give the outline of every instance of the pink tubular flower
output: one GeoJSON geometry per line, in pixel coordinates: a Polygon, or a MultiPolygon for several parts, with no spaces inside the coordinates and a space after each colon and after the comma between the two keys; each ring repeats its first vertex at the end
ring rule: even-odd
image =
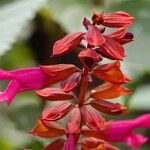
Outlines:
{"type": "Polygon", "coordinates": [[[150,128],[150,114],[146,114],[131,120],[127,120],[117,121],[112,122],[111,128],[109,129],[107,134],[109,143],[110,142],[124,142],[129,146],[134,147],[132,148],[137,148],[141,146],[143,144],[148,140],[148,138],[142,135],[135,133],[134,130],[138,128],[150,128]]]}
{"type": "Polygon", "coordinates": [[[43,87],[44,86],[48,85],[49,76],[45,73],[42,71],[40,67],[32,67],[34,68],[30,68],[20,69],[12,71],[8,71],[0,70],[0,80],[10,80],[10,82],[7,87],[5,91],[4,89],[4,92],[0,92],[0,102],[7,102],[8,105],[12,102],[13,98],[19,93],[24,91],[28,91],[38,89],[43,87]]]}

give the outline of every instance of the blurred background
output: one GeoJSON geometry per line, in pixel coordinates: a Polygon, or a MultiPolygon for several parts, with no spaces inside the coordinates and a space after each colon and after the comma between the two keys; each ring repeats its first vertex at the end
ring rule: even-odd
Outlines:
{"type": "MultiPolygon", "coordinates": [[[[40,64],[67,63],[78,63],[71,54],[62,58],[52,59],[50,57],[52,46],[56,40],[63,37],[67,33],[79,31],[83,30],[81,23],[84,16],[88,17],[89,19],[93,11],[98,12],[103,11],[107,12],[123,10],[128,12],[136,18],[134,25],[128,30],[134,33],[135,38],[133,42],[125,46],[127,58],[123,62],[122,68],[126,74],[133,78],[133,82],[126,85],[134,90],[134,94],[117,100],[129,107],[129,114],[127,115],[110,118],[115,120],[127,118],[133,118],[141,114],[150,112],[150,0],[0,0],[0,68],[8,70],[24,67],[36,66],[40,64]]],[[[0,104],[0,150],[19,150],[23,147],[31,148],[34,150],[41,150],[42,148],[49,140],[34,137],[28,134],[34,125],[38,116],[40,115],[45,104],[36,96],[31,92],[30,92],[17,95],[13,104],[9,107],[4,104],[0,104]]],[[[148,150],[150,147],[150,141],[139,149],[142,150],[148,150]]],[[[0,81],[0,91],[5,88],[7,83],[0,81]]],[[[150,131],[146,130],[140,131],[147,136],[150,136],[150,131]]],[[[119,144],[120,148],[125,150],[129,149],[123,144],[119,144]]]]}

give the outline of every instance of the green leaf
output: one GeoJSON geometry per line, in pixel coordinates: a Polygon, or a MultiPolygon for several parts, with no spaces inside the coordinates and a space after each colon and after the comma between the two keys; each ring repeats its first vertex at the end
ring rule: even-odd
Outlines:
{"type": "Polygon", "coordinates": [[[5,1],[4,5],[0,5],[0,55],[4,54],[7,50],[11,48],[11,46],[17,39],[19,35],[26,35],[27,33],[23,30],[30,20],[34,18],[35,14],[40,7],[47,1],[45,0],[15,0],[11,1],[5,1]]]}

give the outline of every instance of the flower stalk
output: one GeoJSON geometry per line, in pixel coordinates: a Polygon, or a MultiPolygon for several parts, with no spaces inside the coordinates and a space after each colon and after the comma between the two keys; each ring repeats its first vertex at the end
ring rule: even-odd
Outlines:
{"type": "Polygon", "coordinates": [[[88,78],[87,80],[88,76],[88,69],[89,68],[85,67],[83,68],[83,72],[81,76],[81,83],[79,97],[79,106],[80,108],[83,104],[84,103],[87,90],[88,86],[88,78]]]}

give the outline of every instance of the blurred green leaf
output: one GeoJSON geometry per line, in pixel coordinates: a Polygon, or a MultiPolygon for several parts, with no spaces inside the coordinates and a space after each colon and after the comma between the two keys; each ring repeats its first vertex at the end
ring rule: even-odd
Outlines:
{"type": "Polygon", "coordinates": [[[4,54],[8,49],[10,49],[12,43],[14,43],[19,35],[22,33],[22,35],[25,35],[27,33],[23,31],[23,28],[27,25],[28,21],[30,21],[34,17],[36,12],[42,5],[46,0],[14,0],[12,1],[5,1],[4,5],[1,4],[0,7],[0,55],[4,54]]]}
{"type": "Polygon", "coordinates": [[[20,41],[21,40],[18,41],[14,44],[13,45],[10,51],[8,52],[10,53],[5,53],[1,59],[0,64],[0,68],[5,68],[6,70],[10,70],[22,67],[36,66],[34,65],[36,64],[34,58],[32,54],[32,50],[26,45],[26,42],[20,41]]]}
{"type": "Polygon", "coordinates": [[[52,16],[55,21],[62,25],[62,26],[65,30],[65,31],[69,32],[73,32],[83,30],[82,23],[83,18],[86,16],[86,17],[90,17],[90,16],[93,12],[94,11],[100,10],[100,6],[99,5],[97,6],[92,3],[92,0],[64,0],[58,1],[60,0],[49,0],[49,1],[48,5],[52,16]]]}

